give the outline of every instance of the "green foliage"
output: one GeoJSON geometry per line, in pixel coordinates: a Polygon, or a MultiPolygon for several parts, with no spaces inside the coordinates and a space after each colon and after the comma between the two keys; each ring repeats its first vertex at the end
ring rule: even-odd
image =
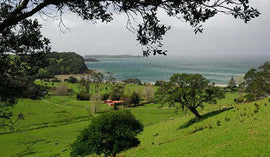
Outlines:
{"type": "MultiPolygon", "coordinates": [[[[49,6],[54,6],[60,13],[64,13],[66,8],[80,17],[85,20],[95,21],[99,20],[103,22],[111,22],[113,19],[113,15],[119,13],[126,13],[129,18],[127,27],[132,31],[137,31],[137,40],[144,47],[143,56],[149,56],[152,52],[154,55],[159,54],[166,54],[166,51],[161,50],[163,37],[170,28],[170,27],[161,23],[157,15],[158,9],[162,9],[169,17],[176,17],[181,20],[189,23],[191,27],[194,27],[194,33],[203,32],[202,23],[213,17],[218,13],[222,13],[230,15],[237,19],[241,19],[245,22],[249,21],[253,18],[257,17],[261,14],[255,9],[249,5],[249,1],[245,0],[233,1],[229,0],[213,1],[200,0],[192,1],[183,1],[169,0],[165,1],[155,0],[150,1],[146,0],[141,1],[135,0],[120,0],[116,1],[110,0],[105,3],[102,1],[76,0],[44,1],[36,1],[30,0],[16,1],[6,0],[1,2],[0,15],[1,22],[0,23],[0,32],[2,32],[8,27],[16,25],[19,22],[31,16],[40,11],[44,11],[49,6]],[[140,23],[133,18],[132,17],[136,15],[143,19],[140,23]],[[135,27],[133,23],[135,23],[138,28],[133,28],[135,27]]],[[[48,14],[51,13],[47,10],[48,14]]]]}
{"type": "Polygon", "coordinates": [[[134,91],[132,94],[133,95],[128,96],[130,95],[125,95],[123,99],[124,102],[123,103],[124,106],[130,106],[132,104],[135,106],[140,104],[140,101],[139,94],[134,91]]]}
{"type": "Polygon", "coordinates": [[[234,98],[234,102],[237,103],[243,103],[244,102],[244,98],[242,97],[238,97],[240,98],[234,98]]]}
{"type": "Polygon", "coordinates": [[[250,94],[248,97],[250,101],[257,100],[267,96],[270,94],[270,62],[265,62],[264,64],[257,69],[252,69],[247,72],[244,77],[244,82],[240,85],[244,87],[245,87],[245,91],[250,94]]]}
{"type": "Polygon", "coordinates": [[[195,74],[175,74],[170,78],[170,82],[166,83],[165,83],[157,90],[156,97],[157,95],[159,101],[163,103],[166,103],[173,104],[176,102],[180,103],[182,109],[184,109],[184,107],[188,108],[197,118],[201,117],[195,108],[199,107],[203,107],[203,103],[216,103],[218,98],[223,98],[224,96],[224,92],[218,87],[208,84],[211,83],[202,76],[203,75],[195,74]]]}
{"type": "Polygon", "coordinates": [[[133,84],[142,85],[142,82],[137,78],[135,79],[128,79],[121,81],[127,84],[133,84]]]}
{"type": "Polygon", "coordinates": [[[90,94],[82,91],[76,95],[77,100],[90,100],[90,94]]]}
{"type": "Polygon", "coordinates": [[[163,80],[158,80],[155,82],[155,86],[160,86],[164,83],[166,82],[163,80]]]}
{"type": "Polygon", "coordinates": [[[134,92],[133,92],[131,96],[131,103],[135,105],[139,105],[140,101],[140,99],[138,93],[134,92]]]}
{"type": "Polygon", "coordinates": [[[53,52],[49,54],[48,54],[45,56],[49,62],[48,66],[47,66],[40,70],[37,76],[37,78],[43,79],[45,78],[49,78],[55,75],[64,74],[79,74],[83,73],[87,71],[87,68],[84,62],[83,57],[75,53],[71,52],[63,52],[61,53],[57,52],[53,52]]]}
{"type": "MultiPolygon", "coordinates": [[[[50,43],[48,39],[43,37],[40,32],[41,26],[39,25],[37,20],[23,20],[16,26],[11,26],[6,28],[0,32],[0,98],[0,102],[1,108],[12,106],[16,104],[16,98],[25,97],[29,97],[35,99],[43,95],[41,91],[36,91],[42,89],[34,84],[35,76],[38,72],[40,68],[44,67],[47,63],[47,59],[43,56],[50,51],[49,43],[50,43]]],[[[6,114],[4,109],[0,110],[0,114],[5,116],[0,116],[0,120],[5,119],[9,120],[12,114],[6,114]]],[[[0,13],[0,17],[4,16],[2,13],[2,4],[1,6],[0,13]]],[[[2,126],[0,123],[0,127],[2,126]]],[[[6,126],[7,124],[3,124],[6,126]]]]}
{"type": "Polygon", "coordinates": [[[68,80],[67,81],[67,82],[72,83],[77,83],[78,81],[78,79],[72,76],[70,76],[68,80]]]}
{"type": "Polygon", "coordinates": [[[71,156],[83,156],[95,153],[99,155],[104,154],[105,156],[116,155],[116,153],[138,146],[140,142],[136,137],[139,133],[143,131],[143,125],[132,115],[130,111],[115,111],[113,112],[109,112],[95,118],[87,128],[83,130],[71,147],[72,149],[71,156]]]}
{"type": "Polygon", "coordinates": [[[115,85],[114,87],[113,85],[110,95],[110,99],[115,100],[119,100],[123,97],[124,93],[124,87],[121,85],[115,85]]]}
{"type": "Polygon", "coordinates": [[[246,100],[246,102],[250,102],[255,101],[255,97],[254,94],[250,93],[246,94],[244,97],[246,100]]]}

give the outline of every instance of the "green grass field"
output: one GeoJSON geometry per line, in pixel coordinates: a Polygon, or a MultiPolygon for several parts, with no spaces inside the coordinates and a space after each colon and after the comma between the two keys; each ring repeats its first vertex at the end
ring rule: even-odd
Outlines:
{"type": "MultiPolygon", "coordinates": [[[[160,104],[148,104],[134,108],[129,108],[132,112],[144,125],[144,130],[139,136],[141,143],[137,148],[134,148],[120,154],[117,156],[152,157],[211,156],[270,156],[270,104],[267,99],[258,101],[259,109],[252,103],[238,105],[233,103],[233,98],[237,97],[237,93],[227,93],[225,99],[219,100],[217,105],[212,105],[206,104],[203,110],[199,108],[199,112],[207,118],[195,123],[190,123],[194,116],[187,111],[179,112],[175,115],[175,109],[166,107],[160,108],[160,104]],[[222,110],[223,106],[228,107],[222,110]]],[[[69,156],[70,149],[69,146],[74,141],[81,130],[89,125],[91,117],[86,109],[90,104],[90,101],[77,101],[74,96],[51,96],[41,100],[20,99],[18,103],[13,110],[14,113],[24,113],[25,119],[18,122],[14,130],[0,130],[0,157],[19,156],[47,157],[58,156],[69,156]]],[[[102,113],[112,109],[104,104],[102,108],[102,113]]],[[[135,86],[130,88],[134,90],[135,86]]]]}

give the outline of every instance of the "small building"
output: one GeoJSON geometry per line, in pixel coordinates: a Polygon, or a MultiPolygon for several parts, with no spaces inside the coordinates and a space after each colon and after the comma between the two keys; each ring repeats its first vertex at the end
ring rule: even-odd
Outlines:
{"type": "Polygon", "coordinates": [[[116,100],[113,101],[109,99],[103,102],[109,106],[121,105],[123,102],[123,100],[116,101],[116,100]]]}

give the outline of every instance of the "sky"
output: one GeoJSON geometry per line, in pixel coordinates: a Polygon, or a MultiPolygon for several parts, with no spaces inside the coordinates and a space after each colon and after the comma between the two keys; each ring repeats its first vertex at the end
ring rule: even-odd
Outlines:
{"type": "MultiPolygon", "coordinates": [[[[207,21],[203,24],[204,33],[195,35],[193,29],[189,25],[189,24],[174,18],[171,18],[161,11],[159,15],[161,22],[172,27],[170,31],[165,36],[163,41],[164,45],[164,49],[168,50],[168,56],[183,55],[234,55],[261,56],[270,55],[270,0],[257,0],[255,1],[251,1],[251,5],[262,13],[259,18],[254,19],[247,24],[240,20],[236,20],[231,16],[220,14],[207,21]]],[[[114,20],[110,23],[102,23],[100,22],[94,23],[90,21],[83,21],[81,18],[74,14],[67,12],[62,18],[65,25],[68,29],[63,27],[59,28],[59,20],[38,15],[34,16],[39,20],[43,27],[42,30],[43,35],[51,40],[52,50],[61,52],[66,51],[71,52],[75,52],[83,56],[88,55],[115,55],[119,54],[142,55],[141,47],[136,40],[136,35],[128,30],[126,28],[127,16],[122,14],[114,16],[114,20]]]]}

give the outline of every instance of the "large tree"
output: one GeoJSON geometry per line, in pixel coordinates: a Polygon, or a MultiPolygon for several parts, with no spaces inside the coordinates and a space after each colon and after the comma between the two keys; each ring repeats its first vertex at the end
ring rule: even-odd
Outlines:
{"type": "Polygon", "coordinates": [[[201,119],[201,115],[197,112],[197,108],[199,107],[203,107],[204,103],[216,103],[217,99],[220,98],[224,97],[224,93],[220,88],[215,86],[212,84],[200,74],[173,74],[175,75],[171,76],[170,81],[162,84],[162,86],[157,90],[156,94],[158,98],[161,103],[168,103],[173,106],[175,102],[180,103],[182,109],[186,108],[190,110],[196,117],[197,119],[201,119]]]}
{"type": "Polygon", "coordinates": [[[255,9],[250,6],[248,0],[5,0],[0,2],[0,34],[7,28],[16,25],[21,21],[37,13],[47,13],[52,9],[48,7],[53,7],[62,14],[67,10],[75,13],[84,19],[93,21],[100,20],[103,22],[109,22],[113,20],[113,14],[125,13],[128,17],[128,28],[132,31],[137,32],[137,39],[141,45],[145,46],[144,55],[147,56],[152,52],[155,54],[165,54],[165,51],[159,50],[162,45],[161,41],[164,34],[168,31],[170,27],[161,24],[157,16],[158,10],[164,10],[168,15],[185,21],[195,28],[196,33],[202,31],[202,26],[201,24],[218,13],[230,14],[236,18],[243,19],[246,23],[252,18],[259,16],[260,13],[255,9]],[[138,22],[134,16],[141,16],[141,22],[138,22]]]}
{"type": "Polygon", "coordinates": [[[41,35],[40,28],[41,27],[36,20],[21,20],[17,26],[10,26],[0,33],[0,39],[0,126],[12,126],[11,120],[12,114],[9,110],[9,107],[16,104],[16,98],[21,97],[37,98],[43,95],[41,91],[39,86],[33,84],[34,80],[34,75],[37,74],[40,68],[45,66],[47,62],[44,56],[50,49],[49,44],[49,40],[45,38],[41,35]]]}

